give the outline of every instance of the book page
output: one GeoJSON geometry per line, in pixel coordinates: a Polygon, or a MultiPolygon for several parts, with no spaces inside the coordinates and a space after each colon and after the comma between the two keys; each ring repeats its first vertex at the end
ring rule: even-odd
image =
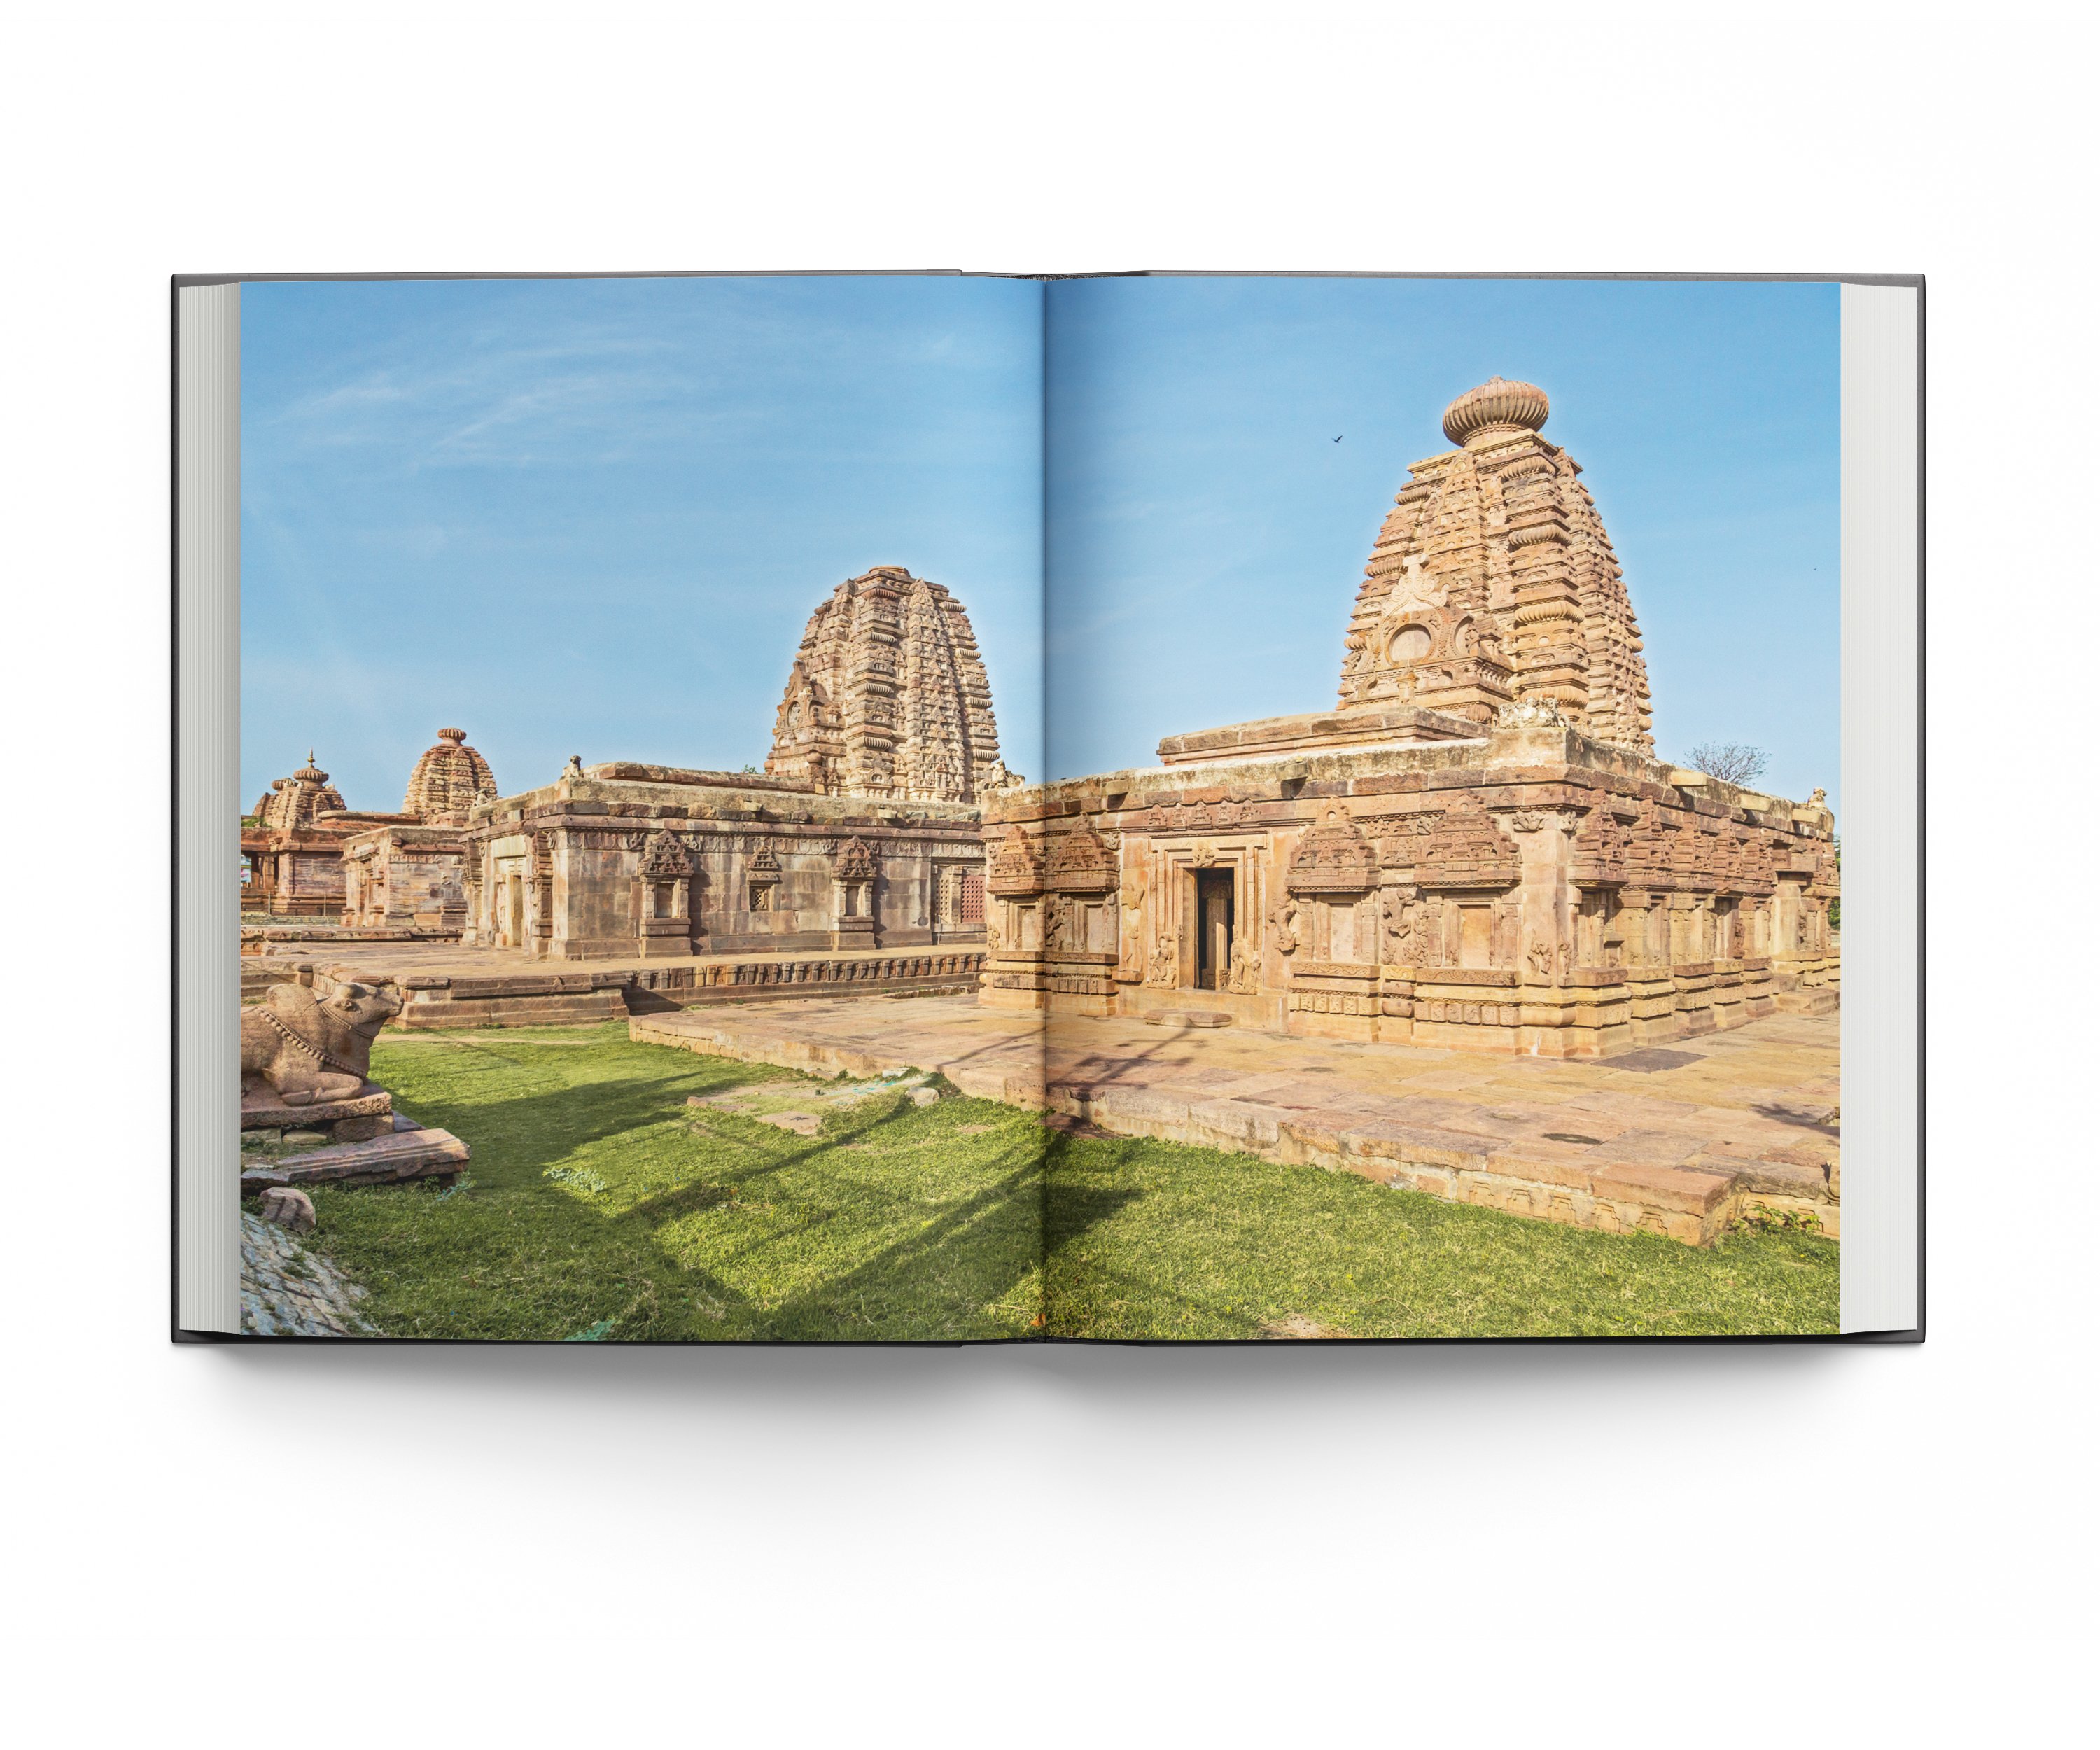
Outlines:
{"type": "Polygon", "coordinates": [[[253,282],[240,313],[240,1145],[241,1321],[250,1336],[617,1342],[1002,1340],[1039,1332],[1041,1131],[1034,1112],[1002,1097],[1039,1078],[1039,1017],[1017,1012],[991,1047],[955,1025],[975,1018],[989,954],[985,802],[1042,768],[1040,287],[1029,281],[938,276],[253,282]]]}
{"type": "Polygon", "coordinates": [[[1839,287],[1825,283],[1145,276],[1055,283],[1047,321],[1048,784],[1001,797],[1012,866],[1035,874],[1047,1014],[1046,1101],[1065,1123],[1048,1171],[1046,1296],[1053,1334],[1126,1340],[1835,1333],[1839,1324],[1839,287]]]}

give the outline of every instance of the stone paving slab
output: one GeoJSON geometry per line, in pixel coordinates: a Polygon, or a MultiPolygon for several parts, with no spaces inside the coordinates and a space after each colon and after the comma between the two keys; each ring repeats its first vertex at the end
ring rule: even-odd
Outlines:
{"type": "Polygon", "coordinates": [[[1832,1236],[1838,1231],[1838,1019],[1780,1014],[1706,1038],[1676,1067],[1618,1067],[1613,1060],[1515,1058],[1418,1047],[1283,1038],[1233,1029],[1161,1032],[1140,1019],[1052,1017],[982,1007],[971,998],[815,1001],[760,1012],[691,1012],[633,1018],[633,1038],[831,1075],[874,1076],[910,1068],[939,1072],[967,1094],[1051,1111],[1115,1134],[1151,1136],[1334,1166],[1452,1198],[1611,1232],[1644,1228],[1705,1244],[1752,1204],[1810,1214],[1832,1236]]]}
{"type": "Polygon", "coordinates": [[[288,1231],[245,1210],[241,1214],[241,1330],[252,1334],[341,1337],[368,1333],[369,1328],[356,1308],[364,1290],[344,1279],[324,1257],[301,1245],[288,1231]]]}

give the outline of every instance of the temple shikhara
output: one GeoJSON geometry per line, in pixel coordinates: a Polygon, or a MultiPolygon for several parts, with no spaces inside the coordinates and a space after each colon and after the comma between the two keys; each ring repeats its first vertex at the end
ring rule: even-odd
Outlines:
{"type": "Polygon", "coordinates": [[[1496,378],[1453,401],[1442,421],[1451,449],[1414,465],[1374,543],[1343,641],[1335,709],[1167,737],[1154,766],[1001,791],[987,799],[989,918],[983,1003],[1081,1015],[1164,1016],[1297,1034],[1560,1056],[1592,1056],[1740,1023],[1779,1007],[1821,1012],[1835,1004],[1838,970],[1827,912],[1837,890],[1831,817],[1820,793],[1797,804],[1657,761],[1641,635],[1618,562],[1574,458],[1542,436],[1549,403],[1537,387],[1496,378]]]}

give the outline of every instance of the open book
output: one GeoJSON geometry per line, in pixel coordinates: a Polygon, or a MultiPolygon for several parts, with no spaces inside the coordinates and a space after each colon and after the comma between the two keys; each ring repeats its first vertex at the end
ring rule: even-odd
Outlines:
{"type": "Polygon", "coordinates": [[[1919,719],[1921,281],[931,276],[177,280],[177,1335],[613,1342],[1922,1335],[1919,719]]]}

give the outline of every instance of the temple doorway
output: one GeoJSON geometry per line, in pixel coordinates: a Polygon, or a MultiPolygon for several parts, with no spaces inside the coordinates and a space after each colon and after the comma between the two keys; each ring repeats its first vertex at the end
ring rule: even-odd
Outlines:
{"type": "Polygon", "coordinates": [[[502,946],[514,948],[522,946],[524,934],[524,895],[523,881],[515,875],[505,875],[501,888],[500,939],[502,946]]]}
{"type": "Polygon", "coordinates": [[[1233,921],[1233,874],[1229,869],[1196,871],[1196,919],[1197,927],[1195,987],[1201,990],[1225,990],[1229,971],[1233,921]]]}

